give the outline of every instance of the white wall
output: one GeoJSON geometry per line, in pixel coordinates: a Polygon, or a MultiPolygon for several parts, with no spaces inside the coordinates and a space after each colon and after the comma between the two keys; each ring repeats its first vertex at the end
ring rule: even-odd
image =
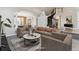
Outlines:
{"type": "Polygon", "coordinates": [[[42,11],[40,15],[39,14],[37,21],[38,19],[38,24],[36,24],[40,27],[46,27],[47,25],[47,19],[46,15],[44,11],[42,11]]]}
{"type": "MultiPolygon", "coordinates": [[[[77,19],[75,20],[79,21],[79,7],[76,8],[77,19]]],[[[76,22],[77,26],[78,30],[79,28],[79,22],[76,22]]]]}

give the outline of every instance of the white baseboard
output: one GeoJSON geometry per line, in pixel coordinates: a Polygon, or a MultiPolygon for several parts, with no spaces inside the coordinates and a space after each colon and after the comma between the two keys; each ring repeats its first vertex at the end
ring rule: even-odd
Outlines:
{"type": "Polygon", "coordinates": [[[9,34],[11,35],[6,35],[6,37],[15,35],[17,34],[9,34]]]}

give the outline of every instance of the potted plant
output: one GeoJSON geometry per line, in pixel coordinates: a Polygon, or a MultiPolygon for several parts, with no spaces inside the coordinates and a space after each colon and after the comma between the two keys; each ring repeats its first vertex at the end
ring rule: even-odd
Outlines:
{"type": "Polygon", "coordinates": [[[9,23],[10,24],[6,23],[4,22],[6,21],[1,21],[2,16],[0,16],[0,32],[2,37],[4,35],[3,26],[10,27],[11,29],[11,24],[10,26],[11,22],[9,18],[6,18],[6,19],[9,23]]]}
{"type": "Polygon", "coordinates": [[[6,47],[2,45],[1,44],[1,36],[4,36],[5,35],[3,30],[3,26],[10,27],[12,26],[10,25],[11,23],[10,19],[6,18],[6,19],[9,23],[9,24],[4,22],[4,21],[1,20],[2,16],[0,16],[0,49],[1,51],[1,47],[6,47]]]}

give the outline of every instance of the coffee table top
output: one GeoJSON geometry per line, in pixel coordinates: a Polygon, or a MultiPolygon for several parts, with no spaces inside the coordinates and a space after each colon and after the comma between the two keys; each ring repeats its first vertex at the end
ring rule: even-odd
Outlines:
{"type": "Polygon", "coordinates": [[[28,39],[36,39],[40,37],[41,35],[38,33],[33,33],[32,35],[26,34],[23,36],[23,38],[28,39]]]}

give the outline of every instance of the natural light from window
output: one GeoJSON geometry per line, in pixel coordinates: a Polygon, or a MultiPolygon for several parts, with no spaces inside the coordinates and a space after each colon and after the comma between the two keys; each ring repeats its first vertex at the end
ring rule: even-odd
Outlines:
{"type": "Polygon", "coordinates": [[[79,28],[79,12],[77,12],[77,28],[79,28]]]}

